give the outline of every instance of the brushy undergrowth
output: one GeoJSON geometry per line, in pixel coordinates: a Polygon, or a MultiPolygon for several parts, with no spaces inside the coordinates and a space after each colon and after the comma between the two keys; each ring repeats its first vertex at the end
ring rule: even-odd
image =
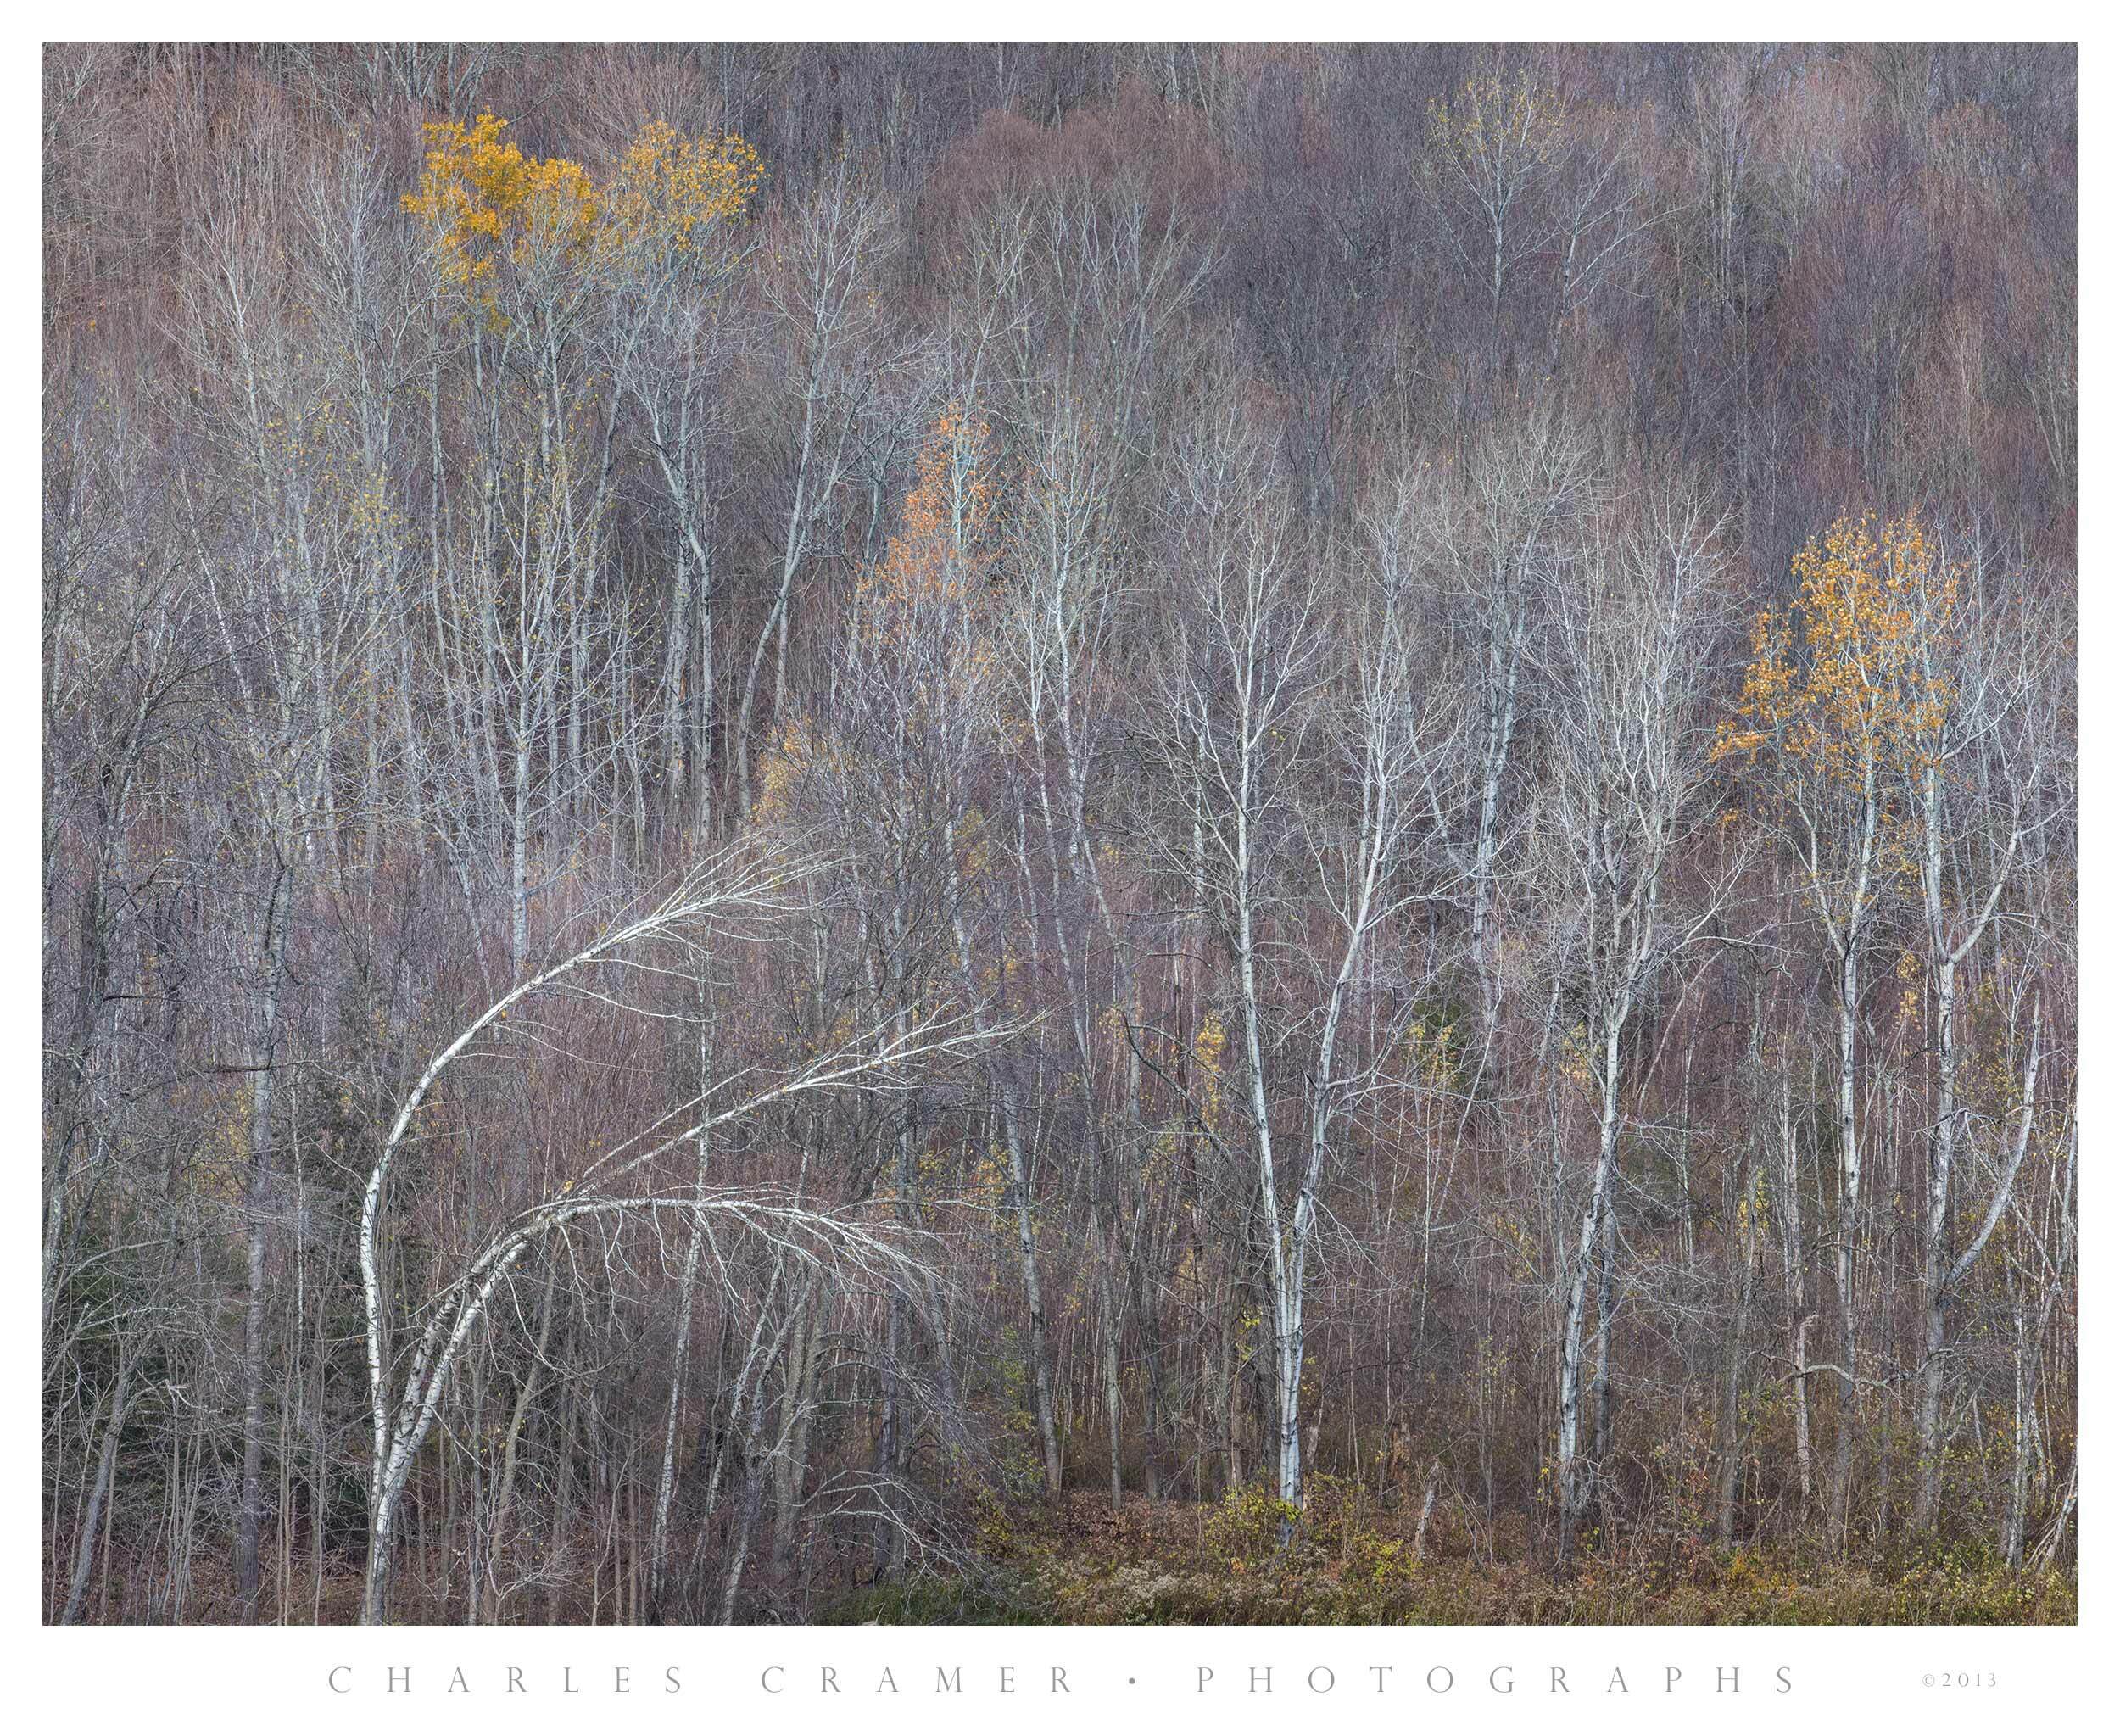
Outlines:
{"type": "Polygon", "coordinates": [[[1083,1497],[1045,1512],[989,1515],[976,1574],[868,1588],[823,1612],[821,1621],[887,1624],[1037,1623],[1063,1625],[2070,1625],[2078,1620],[2078,1589],[2073,1572],[2012,1572],[1986,1547],[1965,1545],[1850,1566],[1747,1548],[1723,1551],[1699,1538],[1684,1538],[1660,1555],[1592,1548],[1565,1577],[1532,1560],[1492,1561],[1431,1533],[1423,1560],[1412,1540],[1327,1488],[1301,1514],[1253,1490],[1213,1507],[1130,1502],[1117,1510],[1083,1497]]]}

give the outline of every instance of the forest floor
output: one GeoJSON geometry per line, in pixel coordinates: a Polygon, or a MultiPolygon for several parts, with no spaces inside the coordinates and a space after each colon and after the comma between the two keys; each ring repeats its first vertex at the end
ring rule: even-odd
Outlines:
{"type": "Polygon", "coordinates": [[[2078,1582],[2070,1571],[2011,1571],[1985,1543],[1932,1549],[1920,1556],[1848,1564],[1748,1547],[1725,1550],[1693,1534],[1668,1531],[1604,1547],[1593,1538],[1569,1576],[1557,1576],[1522,1534],[1503,1527],[1480,1549],[1451,1524],[1435,1522],[1417,1551],[1411,1523],[1336,1487],[1281,1528],[1288,1512],[1259,1492],[1217,1506],[1071,1494],[1052,1506],[990,1516],[980,1530],[979,1560],[962,1574],[924,1576],[862,1589],[819,1610],[821,1623],[1135,1625],[2073,1625],[2078,1619],[2078,1582]]]}
{"type": "MultiPolygon", "coordinates": [[[[1285,1509],[1256,1488],[1219,1504],[1071,1493],[1057,1502],[987,1508],[975,1538],[952,1568],[795,1600],[784,1589],[771,1618],[830,1625],[2040,1626],[2076,1623],[2079,1588],[2073,1568],[2011,1572],[1987,1543],[1961,1543],[1844,1565],[1804,1547],[1719,1549],[1700,1534],[1670,1529],[1588,1538],[1570,1574],[1553,1571],[1550,1548],[1515,1513],[1475,1529],[1476,1516],[1442,1504],[1422,1532],[1417,1500],[1386,1504],[1332,1477],[1318,1477],[1304,1512],[1285,1509]]],[[[268,1583],[266,1620],[332,1625],[357,1622],[362,1581],[358,1560],[336,1555],[321,1580],[299,1569],[284,1607],[268,1583]]],[[[583,1625],[639,1619],[610,1587],[567,1583],[509,1610],[501,1619],[583,1625]]],[[[399,1569],[395,1619],[412,1624],[451,1624],[462,1619],[461,1596],[429,1581],[410,1555],[399,1569]]],[[[219,1555],[204,1555],[193,1564],[183,1622],[219,1624],[235,1619],[234,1579],[219,1555]]],[[[167,1619],[132,1605],[122,1562],[87,1616],[99,1622],[167,1619]]]]}

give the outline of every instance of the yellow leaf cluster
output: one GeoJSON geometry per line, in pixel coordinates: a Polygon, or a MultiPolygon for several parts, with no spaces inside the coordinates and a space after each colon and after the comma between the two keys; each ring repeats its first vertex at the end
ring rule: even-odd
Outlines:
{"type": "Polygon", "coordinates": [[[1458,1082],[1459,1057],[1455,1021],[1431,1023],[1425,1016],[1415,1019],[1406,1030],[1405,1046],[1409,1076],[1434,1089],[1449,1089],[1458,1082]]]}
{"type": "Polygon", "coordinates": [[[1193,1046],[1194,1075],[1199,1116],[1202,1125],[1213,1129],[1219,1122],[1223,1094],[1222,1057],[1226,1045],[1226,1031],[1216,1013],[1211,1009],[1205,1013],[1193,1046]]]}
{"type": "Polygon", "coordinates": [[[706,227],[739,217],[754,198],[763,178],[764,169],[754,148],[736,135],[716,138],[683,137],[665,121],[647,126],[632,143],[605,194],[605,233],[618,245],[666,245],[681,253],[695,248],[706,227]]]}
{"type": "Polygon", "coordinates": [[[569,159],[527,158],[513,142],[502,137],[509,122],[486,112],[469,126],[455,120],[428,122],[424,130],[428,148],[420,191],[403,196],[403,206],[432,226],[444,280],[466,287],[493,275],[498,260],[511,251],[519,259],[540,248],[580,248],[594,233],[599,208],[596,191],[582,165],[569,159]]]}
{"type": "Polygon", "coordinates": [[[1853,790],[1915,773],[1933,762],[1953,696],[1944,645],[1957,628],[1959,573],[1945,565],[1915,515],[1881,523],[1874,513],[1838,519],[1822,538],[1813,538],[1791,562],[1798,594],[1786,614],[1762,611],[1755,625],[1751,661],[1735,714],[1719,730],[1714,756],[1755,762],[1770,752],[1793,770],[1814,772],[1829,784],[1853,790]]]}
{"type": "Polygon", "coordinates": [[[738,219],[755,196],[765,173],[756,151],[739,137],[684,138],[666,123],[653,123],[638,135],[608,182],[599,186],[579,162],[527,156],[505,136],[509,122],[486,112],[468,126],[453,120],[426,125],[427,150],[420,189],[402,197],[403,208],[430,226],[444,282],[471,291],[491,278],[500,261],[550,261],[585,269],[615,260],[644,244],[689,251],[700,243],[706,226],[738,219]]]}

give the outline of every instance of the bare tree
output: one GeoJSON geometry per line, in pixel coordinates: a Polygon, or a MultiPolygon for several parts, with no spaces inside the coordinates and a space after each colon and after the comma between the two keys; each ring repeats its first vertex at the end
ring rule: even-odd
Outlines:
{"type": "Polygon", "coordinates": [[[765,919],[787,914],[812,864],[746,847],[705,861],[648,913],[613,925],[581,948],[526,979],[492,1003],[431,1060],[400,1105],[364,1192],[360,1251],[365,1309],[374,1441],[370,1482],[370,1557],[364,1620],[387,1620],[396,1515],[416,1454],[433,1427],[471,1333],[515,1268],[547,1237],[583,1219],[619,1214],[689,1215],[711,1241],[717,1233],[763,1237],[789,1257],[810,1263],[850,1261],[883,1270],[901,1266],[911,1257],[886,1237],[842,1215],[754,1192],[635,1192],[628,1184],[654,1178],[659,1159],[806,1091],[890,1084],[916,1062],[964,1052],[982,1040],[961,1014],[890,1013],[766,1083],[743,1071],[716,1082],[628,1136],[583,1155],[557,1194],[516,1210],[470,1251],[412,1320],[399,1325],[381,1280],[382,1234],[392,1169],[413,1138],[442,1076],[515,1012],[526,1012],[549,990],[608,996],[598,979],[660,968],[647,955],[657,941],[701,947],[753,930],[765,919]]]}
{"type": "Polygon", "coordinates": [[[1557,728],[1549,743],[1545,832],[1559,934],[1561,999],[1575,1026],[1565,1039],[1588,1100],[1596,1141],[1587,1188],[1556,1175],[1556,1202],[1571,1203],[1580,1222],[1561,1250],[1562,1330],[1555,1467],[1565,1560],[1604,1468],[1582,1451],[1590,1306],[1598,1303],[1597,1352],[1604,1357],[1612,1329],[1611,1231],[1629,1106],[1634,1030],[1677,957],[1710,930],[1729,901],[1738,866],[1728,859],[1707,866],[1705,883],[1684,884],[1680,851],[1690,831],[1710,812],[1712,720],[1704,680],[1723,572],[1716,544],[1721,526],[1698,494],[1682,484],[1634,502],[1637,521],[1598,525],[1576,582],[1562,591],[1557,728]]]}

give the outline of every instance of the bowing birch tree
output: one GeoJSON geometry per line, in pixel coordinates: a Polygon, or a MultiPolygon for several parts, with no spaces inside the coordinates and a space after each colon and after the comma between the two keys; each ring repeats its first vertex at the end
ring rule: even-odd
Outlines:
{"type": "Polygon", "coordinates": [[[915,1065],[970,1052],[985,1040],[963,1013],[891,1008],[859,1022],[849,1035],[762,1080],[748,1068],[714,1080],[644,1125],[577,1154],[557,1192],[519,1207],[468,1249],[410,1316],[401,1318],[382,1272],[392,1174],[410,1145],[424,1136],[443,1079],[503,1038],[510,1016],[527,1013],[546,996],[581,994],[629,1005],[629,982],[651,980],[672,968],[667,954],[734,943],[798,912],[818,865],[778,850],[745,844],[697,864],[672,891],[644,914],[612,924],[592,941],[512,986],[471,1020],[427,1064],[400,1103],[363,1193],[359,1237],[373,1439],[369,1477],[370,1541],[363,1621],[387,1622],[397,1514],[417,1454],[435,1426],[473,1330],[521,1264],[571,1224],[612,1215],[659,1216],[699,1225],[705,1237],[751,1237],[807,1268],[845,1264],[908,1284],[920,1268],[916,1250],[900,1236],[870,1228],[857,1217],[758,1190],[661,1190],[654,1186],[661,1161],[790,1098],[829,1090],[903,1086],[915,1065]]]}

